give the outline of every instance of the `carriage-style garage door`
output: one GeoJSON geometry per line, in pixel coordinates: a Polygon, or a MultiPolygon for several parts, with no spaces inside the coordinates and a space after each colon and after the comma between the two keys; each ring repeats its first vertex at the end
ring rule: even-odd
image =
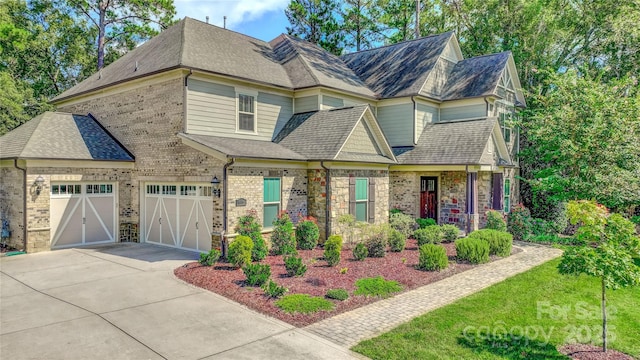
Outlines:
{"type": "Polygon", "coordinates": [[[146,242],[199,251],[209,251],[211,247],[211,237],[213,213],[213,205],[210,185],[186,184],[146,184],[144,198],[144,220],[143,237],[146,242]]]}
{"type": "Polygon", "coordinates": [[[115,242],[116,236],[116,210],[115,183],[91,183],[65,182],[65,183],[51,183],[50,212],[51,236],[51,248],[60,248],[103,243],[115,242]]]}

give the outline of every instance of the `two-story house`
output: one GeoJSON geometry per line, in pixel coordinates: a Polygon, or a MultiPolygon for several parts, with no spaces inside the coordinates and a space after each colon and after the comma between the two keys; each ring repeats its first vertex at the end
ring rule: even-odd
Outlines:
{"type": "Polygon", "coordinates": [[[278,213],[286,210],[294,220],[310,214],[318,219],[322,237],[338,231],[337,218],[352,213],[358,220],[376,223],[387,222],[390,208],[399,208],[415,217],[431,217],[442,223],[452,223],[467,231],[478,227],[488,209],[508,210],[517,190],[515,181],[517,136],[506,120],[525,103],[510,52],[463,59],[454,33],[446,33],[337,57],[312,44],[287,35],[266,42],[188,18],[181,21],[52,100],[59,112],[44,113],[0,138],[0,201],[0,217],[9,220],[12,231],[10,245],[30,251],[121,241],[137,241],[202,251],[232,239],[237,218],[252,209],[259,213],[267,233],[278,213]]]}

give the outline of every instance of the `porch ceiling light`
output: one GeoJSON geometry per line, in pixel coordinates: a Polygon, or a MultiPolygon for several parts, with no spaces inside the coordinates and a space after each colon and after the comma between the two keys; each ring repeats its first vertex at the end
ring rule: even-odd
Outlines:
{"type": "Polygon", "coordinates": [[[40,195],[40,194],[42,190],[45,180],[40,174],[35,180],[34,182],[35,190],[36,195],[40,195]]]}
{"type": "Polygon", "coordinates": [[[221,195],[220,185],[220,181],[215,174],[211,181],[212,189],[212,194],[217,197],[219,198],[221,195]]]}

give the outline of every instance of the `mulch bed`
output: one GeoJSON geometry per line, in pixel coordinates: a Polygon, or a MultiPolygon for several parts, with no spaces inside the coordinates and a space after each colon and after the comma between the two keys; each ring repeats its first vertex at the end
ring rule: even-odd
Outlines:
{"type": "Polygon", "coordinates": [[[575,360],[633,360],[633,357],[630,356],[615,350],[608,350],[606,353],[602,351],[602,347],[588,344],[568,344],[570,345],[565,345],[559,348],[559,352],[575,360]]]}
{"type": "MultiPolygon", "coordinates": [[[[468,263],[456,262],[454,243],[441,244],[446,248],[450,262],[448,268],[440,272],[428,272],[415,269],[418,263],[418,248],[415,240],[409,239],[405,250],[398,253],[388,251],[384,258],[367,258],[363,261],[355,261],[351,249],[343,249],[340,263],[334,267],[329,267],[323,259],[323,250],[318,248],[313,250],[298,250],[308,269],[304,277],[287,277],[282,256],[268,256],[259,263],[271,265],[271,277],[276,283],[289,289],[288,294],[303,293],[323,297],[328,289],[345,288],[351,295],[346,301],[333,301],[337,307],[331,311],[322,311],[311,314],[286,314],[275,305],[275,300],[265,296],[262,289],[244,285],[245,277],[241,269],[237,269],[226,263],[218,263],[212,267],[202,266],[196,262],[187,264],[174,270],[174,274],[179,278],[193,285],[212,291],[260,312],[277,318],[293,325],[301,327],[380,300],[376,297],[354,296],[355,281],[361,278],[381,275],[388,280],[396,280],[404,286],[404,291],[411,290],[462,272],[475,266],[468,263]]],[[[513,253],[522,251],[515,248],[513,253]]],[[[492,261],[500,258],[492,257],[492,261]]]]}

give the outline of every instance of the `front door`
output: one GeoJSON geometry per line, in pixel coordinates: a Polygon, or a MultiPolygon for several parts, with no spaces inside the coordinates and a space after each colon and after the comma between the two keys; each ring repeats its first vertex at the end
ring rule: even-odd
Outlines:
{"type": "Polygon", "coordinates": [[[438,221],[437,191],[437,177],[421,177],[420,204],[420,218],[430,218],[438,221]]]}

